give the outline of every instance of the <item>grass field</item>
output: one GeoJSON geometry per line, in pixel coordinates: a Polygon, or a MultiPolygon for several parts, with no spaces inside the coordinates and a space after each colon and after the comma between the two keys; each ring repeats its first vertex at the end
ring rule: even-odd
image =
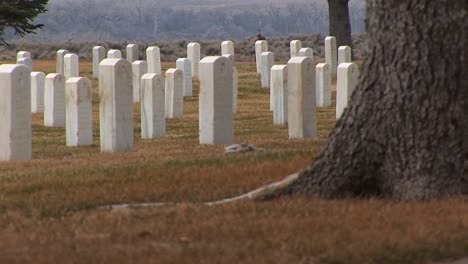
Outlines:
{"type": "MultiPolygon", "coordinates": [[[[303,197],[288,197],[266,202],[242,202],[209,207],[198,203],[234,196],[279,179],[306,166],[319,152],[335,122],[334,107],[318,109],[318,120],[319,139],[288,140],[286,126],[273,127],[269,107],[269,94],[260,88],[260,83],[255,73],[255,64],[238,62],[239,76],[239,110],[234,119],[235,143],[248,142],[266,149],[265,152],[225,155],[223,146],[203,146],[198,144],[198,82],[194,83],[194,97],[185,98],[185,117],[167,121],[167,137],[155,140],[141,140],[140,133],[139,105],[135,105],[135,146],[131,152],[100,154],[99,137],[97,82],[93,80],[94,94],[94,145],[86,147],[72,148],[65,146],[65,128],[44,128],[42,114],[33,114],[33,160],[25,162],[0,162],[0,263],[288,263],[425,263],[468,255],[468,203],[464,197],[420,203],[404,203],[388,200],[325,200],[303,197]],[[107,204],[155,201],[177,204],[155,208],[106,210],[96,208],[107,204]]],[[[35,69],[46,72],[55,72],[55,61],[35,61],[35,69]]],[[[82,76],[91,77],[91,62],[85,61],[81,63],[82,76]]],[[[175,64],[163,64],[165,70],[175,64]]]]}

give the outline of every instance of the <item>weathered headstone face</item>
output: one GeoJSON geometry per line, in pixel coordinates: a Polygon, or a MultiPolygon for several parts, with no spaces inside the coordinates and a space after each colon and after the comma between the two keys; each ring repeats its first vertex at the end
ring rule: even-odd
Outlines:
{"type": "Polygon", "coordinates": [[[45,78],[45,74],[42,72],[31,72],[31,112],[34,113],[40,113],[44,112],[44,100],[45,78]]]}
{"type": "Polygon", "coordinates": [[[232,55],[234,58],[235,54],[234,47],[234,42],[230,41],[231,40],[226,40],[221,43],[221,55],[232,55]]]}
{"type": "Polygon", "coordinates": [[[70,77],[66,82],[65,92],[66,96],[66,146],[73,146],[92,145],[92,96],[91,83],[87,78],[81,77],[70,77]]]}
{"type": "Polygon", "coordinates": [[[61,49],[57,51],[56,56],[56,73],[64,74],[64,56],[69,53],[68,50],[62,49],[61,49]]]}
{"type": "Polygon", "coordinates": [[[27,67],[32,71],[33,69],[33,62],[31,58],[27,57],[22,57],[24,58],[21,58],[17,60],[17,64],[19,64],[23,65],[27,67]]]}
{"type": "Polygon", "coordinates": [[[74,77],[79,77],[79,57],[75,54],[71,53],[64,55],[64,75],[66,79],[74,77]]]}
{"type": "Polygon", "coordinates": [[[32,135],[30,97],[30,69],[23,65],[5,64],[0,66],[0,116],[2,120],[0,127],[0,160],[6,161],[15,160],[30,160],[32,156],[32,135]]]}
{"type": "Polygon", "coordinates": [[[105,48],[101,46],[96,46],[94,47],[93,48],[93,78],[98,79],[99,77],[99,63],[106,57],[105,48]]]}
{"type": "Polygon", "coordinates": [[[107,54],[107,58],[111,58],[118,59],[122,58],[122,54],[120,50],[114,49],[110,49],[112,50],[109,50],[107,54]]]}
{"type": "Polygon", "coordinates": [[[106,152],[127,151],[131,150],[134,141],[133,118],[133,101],[132,74],[131,63],[124,59],[104,59],[100,64],[99,74],[100,114],[100,130],[101,152],[106,152]]]}
{"type": "Polygon", "coordinates": [[[161,66],[160,51],[159,47],[155,46],[151,46],[153,47],[148,47],[146,50],[147,70],[148,73],[162,73],[161,66]]]}
{"type": "Polygon", "coordinates": [[[329,36],[325,38],[325,62],[330,65],[332,73],[336,73],[337,63],[337,55],[336,38],[332,36],[329,36]]]}
{"type": "Polygon", "coordinates": [[[287,123],[287,118],[288,102],[287,97],[288,99],[287,88],[288,90],[287,73],[287,65],[274,65],[271,69],[271,73],[270,104],[273,111],[273,121],[274,125],[283,125],[287,123]]]}
{"type": "Polygon", "coordinates": [[[299,51],[302,47],[302,42],[299,40],[292,40],[290,43],[290,58],[298,56],[299,51]]]}
{"type": "Polygon", "coordinates": [[[30,58],[32,59],[31,53],[27,51],[20,51],[16,53],[18,54],[17,55],[16,59],[17,61],[22,58],[30,58]]]}
{"type": "Polygon", "coordinates": [[[299,51],[297,56],[302,56],[309,57],[313,59],[314,59],[313,49],[311,48],[301,48],[299,51]]]}
{"type": "Polygon", "coordinates": [[[63,74],[57,73],[51,73],[46,76],[45,84],[44,103],[44,125],[51,127],[65,127],[65,78],[63,74]]]}
{"type": "Polygon", "coordinates": [[[233,92],[232,83],[233,69],[232,62],[226,57],[211,56],[203,58],[200,63],[200,86],[199,109],[199,136],[200,144],[232,144],[233,140],[233,121],[232,90],[233,92]]]}
{"type": "Polygon", "coordinates": [[[176,68],[181,70],[183,73],[184,84],[183,93],[184,96],[192,96],[193,94],[192,74],[191,71],[191,61],[187,58],[178,58],[176,62],[176,68]]]}
{"type": "Polygon", "coordinates": [[[271,68],[274,64],[274,54],[271,52],[263,52],[260,59],[261,63],[261,87],[264,88],[269,89],[270,87],[270,74],[271,68]]]}
{"type": "Polygon", "coordinates": [[[298,138],[317,137],[316,101],[315,80],[315,72],[316,64],[314,60],[308,57],[294,57],[289,60],[287,65],[288,75],[288,128],[289,138],[298,138]]]}
{"type": "Polygon", "coordinates": [[[234,56],[228,54],[226,55],[222,55],[230,60],[231,60],[233,67],[233,113],[234,115],[237,111],[237,106],[238,88],[238,72],[236,66],[235,68],[234,56]]]}
{"type": "Polygon", "coordinates": [[[126,57],[129,62],[132,63],[135,61],[137,61],[139,58],[139,52],[138,45],[136,44],[128,44],[126,47],[126,57]]]}
{"type": "Polygon", "coordinates": [[[143,139],[150,139],[159,138],[165,136],[166,132],[165,105],[165,82],[164,78],[161,74],[147,73],[141,77],[141,133],[143,139]]]}
{"type": "Polygon", "coordinates": [[[187,45],[187,58],[191,61],[192,71],[192,77],[195,78],[199,78],[199,73],[200,53],[200,44],[195,42],[192,42],[187,45]]]}
{"type": "Polygon", "coordinates": [[[140,102],[140,98],[141,86],[140,88],[141,81],[141,77],[145,74],[147,73],[147,64],[145,61],[141,61],[137,60],[139,61],[134,61],[132,64],[132,74],[133,98],[133,102],[140,102]]]}
{"type": "Polygon", "coordinates": [[[255,50],[256,60],[257,74],[261,74],[261,54],[268,51],[268,47],[267,42],[266,40],[259,40],[255,42],[255,50]]]}
{"type": "Polygon", "coordinates": [[[179,69],[170,68],[166,71],[165,76],[165,96],[166,118],[178,118],[183,116],[184,103],[183,98],[183,72],[179,69]]]}
{"type": "Polygon", "coordinates": [[[347,106],[353,91],[357,84],[359,73],[358,66],[353,63],[343,63],[338,66],[337,75],[337,85],[336,108],[336,117],[338,120],[341,116],[344,110],[347,106]]]}
{"type": "Polygon", "coordinates": [[[347,46],[340,46],[338,49],[338,65],[342,63],[351,63],[352,61],[351,51],[351,47],[347,46]]]}
{"type": "Polygon", "coordinates": [[[317,106],[320,107],[327,107],[331,105],[331,74],[330,65],[325,63],[319,63],[316,67],[316,86],[317,106]]]}

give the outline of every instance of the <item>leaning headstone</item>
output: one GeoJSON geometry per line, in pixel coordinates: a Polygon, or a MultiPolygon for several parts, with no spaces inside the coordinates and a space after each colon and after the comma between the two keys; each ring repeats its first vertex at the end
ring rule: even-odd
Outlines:
{"type": "Polygon", "coordinates": [[[122,58],[122,54],[120,50],[114,49],[112,49],[107,52],[107,58],[111,58],[118,59],[122,58]]]}
{"type": "Polygon", "coordinates": [[[66,79],[74,77],[79,77],[79,58],[76,54],[70,53],[71,54],[66,54],[64,57],[64,75],[66,79]]]}
{"type": "Polygon", "coordinates": [[[61,49],[56,52],[56,73],[59,73],[64,74],[64,56],[70,51],[63,49],[61,49]]]}
{"type": "Polygon", "coordinates": [[[237,106],[238,88],[238,72],[236,66],[235,68],[234,56],[230,55],[222,55],[225,57],[231,60],[231,61],[233,68],[233,113],[235,114],[237,111],[237,106]]]}
{"type": "Polygon", "coordinates": [[[61,127],[65,126],[65,78],[63,74],[57,73],[52,73],[47,75],[45,81],[44,104],[44,125],[51,127],[61,127]]]}
{"type": "Polygon", "coordinates": [[[288,87],[287,78],[287,65],[274,65],[271,69],[270,105],[273,112],[273,125],[283,125],[287,123],[287,103],[288,105],[287,96],[287,91],[288,87]]]}
{"type": "Polygon", "coordinates": [[[40,113],[44,112],[44,98],[45,78],[45,74],[42,72],[31,72],[31,112],[34,113],[40,113]]]}
{"type": "Polygon", "coordinates": [[[16,53],[18,54],[17,55],[16,59],[17,61],[22,58],[32,58],[31,55],[31,53],[27,51],[20,51],[16,53]]]}
{"type": "Polygon", "coordinates": [[[104,59],[106,55],[104,47],[100,46],[97,46],[93,47],[93,78],[98,79],[99,77],[99,63],[104,59]]]}
{"type": "Polygon", "coordinates": [[[199,109],[199,138],[200,144],[232,144],[233,140],[233,131],[232,82],[232,63],[227,57],[210,56],[202,59],[200,63],[200,86],[199,109]]]}
{"type": "Polygon", "coordinates": [[[288,85],[288,130],[289,138],[298,138],[317,137],[316,101],[315,80],[315,72],[316,64],[314,60],[308,57],[294,57],[289,60],[287,65],[288,75],[287,79],[288,85]]]}
{"type": "Polygon", "coordinates": [[[138,60],[139,58],[139,52],[138,45],[134,44],[128,44],[126,47],[126,59],[131,63],[138,60]]]}
{"type": "Polygon", "coordinates": [[[179,69],[171,68],[166,71],[165,76],[165,95],[166,101],[165,99],[166,118],[175,118],[182,117],[183,115],[184,103],[183,98],[183,72],[179,69]]]}
{"type": "Polygon", "coordinates": [[[261,74],[261,54],[268,51],[267,41],[265,40],[259,40],[255,42],[255,48],[256,62],[257,74],[261,74]]]}
{"type": "Polygon", "coordinates": [[[124,59],[104,59],[100,64],[99,74],[100,114],[100,130],[101,152],[106,152],[127,151],[131,149],[134,141],[133,116],[133,106],[132,75],[131,63],[124,59]]]}
{"type": "Polygon", "coordinates": [[[200,44],[195,42],[192,42],[187,45],[187,58],[191,61],[192,71],[192,77],[197,78],[199,78],[199,73],[200,53],[200,44]]]}
{"type": "Polygon", "coordinates": [[[227,41],[223,41],[221,44],[221,55],[230,55],[235,56],[234,45],[234,43],[232,41],[228,40],[227,41]]]}
{"type": "Polygon", "coordinates": [[[150,73],[162,73],[161,66],[160,51],[159,47],[155,46],[151,46],[153,47],[148,47],[146,50],[147,72],[150,73]]]}
{"type": "Polygon", "coordinates": [[[351,47],[347,46],[340,46],[338,49],[338,65],[342,63],[351,63],[352,61],[351,51],[351,47]]]}
{"type": "Polygon", "coordinates": [[[316,67],[316,87],[317,107],[327,107],[331,105],[331,76],[330,65],[326,63],[319,63],[316,67]]]}
{"type": "Polygon", "coordinates": [[[332,36],[327,36],[325,39],[325,63],[327,63],[330,65],[332,73],[336,73],[337,63],[337,55],[336,38],[332,36]]]}
{"type": "Polygon", "coordinates": [[[184,96],[192,96],[193,94],[192,74],[191,71],[191,61],[187,58],[178,58],[176,62],[176,68],[181,70],[183,73],[184,84],[183,93],[184,96]]]}
{"type": "Polygon", "coordinates": [[[65,89],[66,101],[66,146],[73,146],[92,145],[92,96],[91,83],[86,77],[72,77],[67,80],[65,89]]]}
{"type": "Polygon", "coordinates": [[[302,56],[309,57],[313,59],[314,59],[313,49],[311,48],[305,47],[307,48],[301,48],[298,53],[298,56],[302,56]]]}
{"type": "Polygon", "coordinates": [[[161,74],[155,73],[148,73],[143,75],[141,79],[141,135],[143,139],[150,139],[159,138],[165,136],[166,132],[165,105],[165,84],[164,78],[161,74]]]}
{"type": "Polygon", "coordinates": [[[22,57],[24,58],[21,58],[17,60],[17,64],[19,64],[23,65],[27,67],[32,71],[33,69],[33,62],[31,58],[27,57],[22,57]]]}
{"type": "Polygon", "coordinates": [[[290,55],[291,59],[293,57],[299,56],[298,54],[300,49],[302,48],[302,42],[299,40],[292,40],[290,43],[290,55]]]}
{"type": "Polygon", "coordinates": [[[32,157],[32,136],[31,117],[30,92],[30,69],[23,65],[11,64],[5,64],[0,66],[0,92],[2,96],[0,96],[0,115],[2,119],[0,127],[0,160],[6,161],[15,160],[30,160],[32,157]]]}
{"type": "Polygon", "coordinates": [[[133,94],[133,102],[140,102],[140,98],[141,86],[140,88],[141,81],[141,77],[145,74],[147,73],[147,63],[144,61],[137,60],[132,63],[132,74],[133,94]]]}
{"type": "Polygon", "coordinates": [[[261,63],[261,87],[264,88],[269,89],[270,87],[270,74],[271,68],[274,64],[274,53],[270,52],[263,52],[261,55],[260,59],[261,63]]]}
{"type": "Polygon", "coordinates": [[[353,63],[343,63],[338,66],[337,75],[337,81],[336,88],[337,86],[336,105],[336,119],[340,118],[344,110],[347,106],[350,98],[357,84],[359,73],[358,66],[353,63]]]}

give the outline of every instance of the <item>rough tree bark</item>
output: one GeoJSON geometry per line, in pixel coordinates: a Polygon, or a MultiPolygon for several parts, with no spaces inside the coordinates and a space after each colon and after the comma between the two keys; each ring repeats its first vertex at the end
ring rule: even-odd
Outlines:
{"type": "Polygon", "coordinates": [[[336,198],[350,196],[386,196],[406,200],[422,200],[452,195],[459,192],[464,170],[464,128],[468,120],[466,115],[467,107],[465,100],[468,90],[467,52],[468,36],[466,0],[441,1],[423,0],[367,0],[369,45],[368,58],[364,64],[359,83],[342,118],[337,123],[324,149],[317,159],[301,173],[298,178],[277,194],[299,193],[316,195],[327,198],[336,198]]]}
{"type": "Polygon", "coordinates": [[[348,4],[349,0],[328,0],[329,20],[329,36],[335,36],[337,43],[337,47],[346,45],[347,46],[352,46],[351,33],[351,28],[349,15],[348,4]]]}

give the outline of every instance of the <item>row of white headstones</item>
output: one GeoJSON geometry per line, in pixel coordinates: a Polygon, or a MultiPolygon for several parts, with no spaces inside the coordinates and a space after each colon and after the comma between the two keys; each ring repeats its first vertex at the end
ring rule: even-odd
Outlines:
{"type": "MultiPolygon", "coordinates": [[[[133,102],[141,102],[141,124],[142,138],[148,139],[163,137],[166,133],[166,118],[175,118],[183,116],[183,96],[192,96],[192,78],[198,78],[200,82],[199,107],[199,144],[231,144],[233,140],[233,115],[237,110],[237,71],[234,65],[234,42],[225,40],[221,45],[222,56],[211,56],[200,59],[200,44],[191,42],[187,47],[187,58],[182,58],[177,60],[175,69],[168,69],[163,77],[161,70],[160,51],[158,47],[149,47],[146,51],[146,61],[137,61],[138,47],[134,44],[128,45],[126,49],[127,58],[123,59],[120,50],[108,50],[106,59],[104,47],[93,47],[93,76],[99,80],[100,143],[102,152],[126,151],[132,149],[134,138],[133,131],[133,102]]],[[[79,77],[79,60],[77,55],[60,49],[57,53],[57,72],[46,75],[41,72],[31,72],[33,67],[30,53],[22,51],[17,53],[17,64],[0,65],[0,83],[3,96],[0,99],[0,112],[5,124],[0,127],[0,160],[30,160],[32,155],[31,132],[31,113],[44,112],[44,126],[66,126],[66,146],[78,146],[92,144],[92,90],[91,83],[86,77],[79,77]]],[[[315,98],[315,76],[312,72],[314,61],[311,56],[292,55],[287,66],[276,65],[271,67],[271,87],[281,87],[277,93],[271,92],[271,109],[278,114],[280,107],[288,116],[281,121],[288,124],[290,138],[316,137],[315,98]],[[281,68],[281,78],[277,73],[276,68],[281,68]]]]}

